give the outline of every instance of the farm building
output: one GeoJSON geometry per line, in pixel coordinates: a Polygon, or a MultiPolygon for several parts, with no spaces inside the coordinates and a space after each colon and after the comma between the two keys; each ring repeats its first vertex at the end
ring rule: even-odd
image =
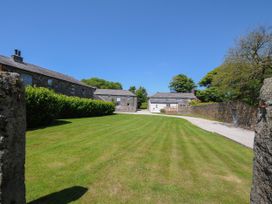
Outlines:
{"type": "Polygon", "coordinates": [[[95,94],[95,98],[98,99],[106,101],[115,103],[116,105],[116,111],[129,112],[135,112],[137,109],[137,99],[136,95],[129,91],[125,90],[107,89],[96,89],[95,94]]]}
{"type": "Polygon", "coordinates": [[[179,109],[185,106],[188,106],[190,101],[196,99],[196,96],[192,93],[165,93],[159,92],[154,95],[150,97],[149,98],[149,104],[148,104],[150,113],[151,112],[154,112],[159,113],[162,109],[166,109],[170,111],[173,111],[178,112],[179,109]]]}
{"type": "Polygon", "coordinates": [[[10,57],[2,56],[0,54],[0,71],[4,71],[13,72],[19,73],[22,81],[23,81],[24,85],[30,85],[40,87],[44,87],[52,89],[56,92],[59,93],[71,96],[75,96],[87,98],[93,98],[93,93],[94,95],[95,88],[87,85],[69,76],[47,69],[31,64],[24,62],[23,58],[19,50],[15,50],[15,54],[10,57]]]}

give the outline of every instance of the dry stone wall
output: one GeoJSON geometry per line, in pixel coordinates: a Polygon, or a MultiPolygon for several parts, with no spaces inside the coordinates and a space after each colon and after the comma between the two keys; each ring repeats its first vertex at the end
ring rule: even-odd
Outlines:
{"type": "Polygon", "coordinates": [[[245,104],[241,102],[232,102],[228,103],[221,103],[207,104],[203,105],[180,108],[180,114],[192,114],[198,116],[203,116],[212,119],[224,122],[231,123],[232,123],[237,126],[253,130],[255,127],[257,116],[257,108],[245,104]]]}
{"type": "Polygon", "coordinates": [[[256,127],[256,131],[254,145],[254,151],[255,157],[254,155],[253,178],[253,184],[251,194],[251,204],[272,204],[272,78],[270,78],[265,80],[264,84],[261,90],[260,99],[261,100],[260,105],[258,112],[258,118],[256,127]]]}
{"type": "Polygon", "coordinates": [[[25,98],[24,94],[23,87],[19,79],[19,75],[14,73],[0,72],[0,204],[25,204],[25,189],[24,178],[25,148],[25,130],[26,124],[25,115],[25,98]]]}

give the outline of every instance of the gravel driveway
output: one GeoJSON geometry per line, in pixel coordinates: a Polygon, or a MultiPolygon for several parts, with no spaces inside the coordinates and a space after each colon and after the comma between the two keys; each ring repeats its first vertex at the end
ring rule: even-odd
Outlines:
{"type": "Polygon", "coordinates": [[[234,127],[232,124],[224,123],[205,119],[186,116],[165,115],[161,114],[154,114],[149,112],[149,111],[144,110],[142,111],[138,111],[134,113],[124,113],[127,114],[136,114],[149,115],[160,116],[171,117],[182,118],[203,129],[208,131],[217,133],[223,136],[239,143],[243,145],[252,149],[253,148],[254,140],[254,135],[255,135],[254,131],[252,131],[241,128],[234,127]]]}

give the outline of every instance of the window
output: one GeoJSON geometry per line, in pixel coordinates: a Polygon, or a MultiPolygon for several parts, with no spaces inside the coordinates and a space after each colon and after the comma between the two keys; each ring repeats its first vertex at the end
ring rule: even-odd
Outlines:
{"type": "Polygon", "coordinates": [[[21,74],[20,77],[22,81],[24,86],[31,85],[32,85],[32,76],[27,74],[21,74]]]}
{"type": "Polygon", "coordinates": [[[53,79],[48,79],[48,86],[52,87],[53,85],[53,79]]]}
{"type": "Polygon", "coordinates": [[[75,85],[71,85],[71,92],[69,92],[73,95],[75,95],[75,85]]]}
{"type": "Polygon", "coordinates": [[[117,98],[116,101],[117,101],[116,105],[117,103],[117,106],[121,104],[121,98],[117,98]]]}

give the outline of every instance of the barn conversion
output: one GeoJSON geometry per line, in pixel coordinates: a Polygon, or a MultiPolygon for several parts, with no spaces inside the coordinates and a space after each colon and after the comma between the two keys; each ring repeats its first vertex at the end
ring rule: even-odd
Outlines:
{"type": "Polygon", "coordinates": [[[170,109],[173,111],[179,112],[178,111],[179,109],[185,106],[188,106],[190,101],[196,99],[196,96],[192,93],[165,93],[159,92],[154,95],[150,97],[149,98],[149,111],[151,112],[155,112],[159,113],[162,109],[170,109]]]}
{"type": "Polygon", "coordinates": [[[137,109],[137,99],[136,95],[129,91],[125,90],[107,89],[96,89],[95,94],[95,98],[98,99],[106,101],[115,103],[116,107],[116,111],[127,112],[135,112],[137,109]]]}
{"type": "Polygon", "coordinates": [[[25,85],[30,85],[40,87],[44,87],[52,89],[56,92],[59,93],[71,96],[75,96],[87,98],[93,98],[95,88],[87,85],[69,76],[47,69],[31,64],[24,62],[23,58],[19,50],[15,50],[15,54],[10,57],[2,56],[0,54],[0,71],[16,72],[20,74],[20,77],[24,84],[25,85]]]}

